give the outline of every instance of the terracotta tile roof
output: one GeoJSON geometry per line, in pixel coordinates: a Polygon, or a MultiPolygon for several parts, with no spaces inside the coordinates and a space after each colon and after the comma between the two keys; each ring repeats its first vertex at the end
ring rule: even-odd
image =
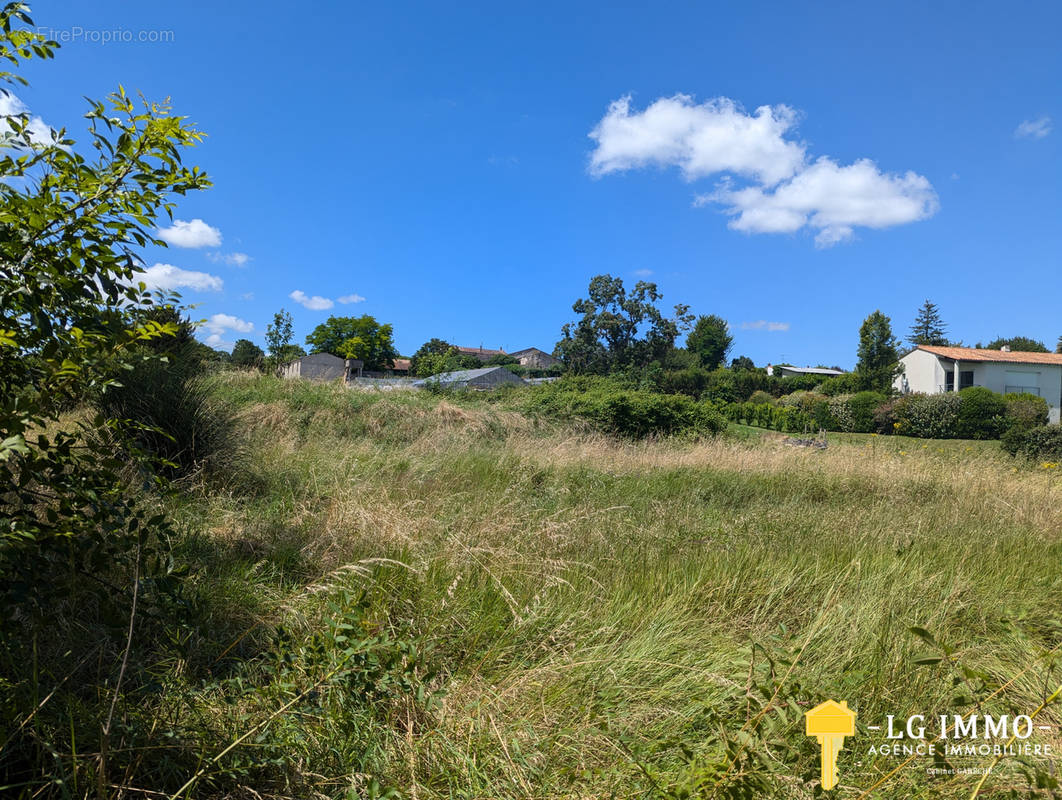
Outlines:
{"type": "Polygon", "coordinates": [[[394,358],[393,361],[394,366],[393,369],[400,371],[402,370],[407,371],[410,369],[411,363],[410,359],[402,358],[394,358]]]}
{"type": "Polygon", "coordinates": [[[959,347],[919,345],[916,349],[922,350],[938,356],[953,360],[966,361],[1020,363],[1057,365],[1062,365],[1062,354],[1015,351],[1008,352],[999,350],[980,349],[959,347]]]}

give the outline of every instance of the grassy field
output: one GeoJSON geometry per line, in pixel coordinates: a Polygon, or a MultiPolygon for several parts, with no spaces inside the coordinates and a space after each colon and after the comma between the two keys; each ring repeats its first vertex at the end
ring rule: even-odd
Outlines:
{"type": "MultiPolygon", "coordinates": [[[[184,642],[185,657],[166,671],[156,712],[240,745],[202,766],[199,792],[242,782],[262,792],[260,765],[272,758],[271,796],[373,796],[393,787],[407,797],[817,797],[818,745],[804,734],[803,712],[824,698],[844,699],[859,712],[857,734],[842,751],[838,797],[970,797],[979,775],[926,775],[934,761],[868,754],[885,733],[869,729],[891,714],[1032,713],[1062,680],[1054,655],[1062,639],[1062,526],[1059,470],[1017,465],[993,444],[831,434],[825,452],[786,446],[779,436],[747,427],[710,441],[622,441],[521,415],[509,403],[405,393],[370,394],[237,374],[217,378],[215,393],[236,405],[248,442],[242,479],[205,493],[191,486],[175,511],[189,535],[180,555],[199,566],[192,578],[212,635],[184,642]]],[[[1029,781],[1050,782],[1047,761],[1004,759],[984,784],[980,797],[1035,796],[1029,781]]],[[[1028,740],[1062,747],[1057,726],[1028,740]]],[[[1036,724],[1062,725],[1060,710],[1048,705],[1036,724]]],[[[991,757],[951,759],[953,768],[989,765],[991,757]]]]}

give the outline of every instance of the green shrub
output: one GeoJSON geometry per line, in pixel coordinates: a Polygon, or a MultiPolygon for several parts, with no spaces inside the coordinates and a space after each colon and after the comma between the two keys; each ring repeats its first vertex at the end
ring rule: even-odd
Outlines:
{"type": "Polygon", "coordinates": [[[1042,397],[1028,393],[1005,394],[1004,400],[1006,405],[1005,419],[1007,429],[1016,427],[1027,428],[1046,426],[1048,422],[1049,407],[1047,401],[1042,397]]]}
{"type": "Polygon", "coordinates": [[[1032,459],[1040,459],[1054,461],[1062,461],[1062,426],[1056,425],[1046,425],[1031,428],[1013,427],[1006,431],[1001,438],[1001,448],[1010,454],[1032,459]]]}
{"type": "Polygon", "coordinates": [[[586,420],[599,430],[619,435],[640,438],[652,435],[667,435],[682,434],[709,435],[721,432],[726,426],[726,419],[713,404],[696,401],[682,394],[667,395],[649,391],[622,388],[612,379],[583,376],[577,379],[565,378],[551,384],[535,387],[528,392],[523,403],[524,410],[556,418],[586,420]]]}
{"type": "Polygon", "coordinates": [[[1003,396],[983,387],[975,386],[962,389],[959,394],[961,400],[955,425],[955,437],[971,439],[990,439],[997,438],[1005,428],[1005,416],[1007,409],[1003,396]]]}
{"type": "Polygon", "coordinates": [[[893,408],[896,424],[895,433],[920,438],[954,438],[956,434],[956,422],[958,418],[961,399],[956,392],[931,395],[919,394],[909,394],[895,401],[893,408]]]}
{"type": "Polygon", "coordinates": [[[755,390],[749,398],[748,402],[755,405],[764,404],[774,404],[775,398],[767,392],[762,390],[755,390]]]}
{"type": "Polygon", "coordinates": [[[879,392],[865,391],[852,395],[848,401],[851,412],[852,426],[853,432],[868,433],[874,431],[874,413],[877,408],[886,402],[887,398],[879,392]]]}
{"type": "Polygon", "coordinates": [[[228,408],[202,384],[204,369],[196,343],[191,341],[175,345],[166,352],[166,362],[157,359],[142,361],[119,375],[120,385],[108,387],[97,399],[96,405],[108,418],[131,422],[131,439],[147,455],[162,462],[161,469],[170,478],[183,477],[199,471],[212,475],[231,473],[241,451],[236,435],[234,420],[228,408]]]}

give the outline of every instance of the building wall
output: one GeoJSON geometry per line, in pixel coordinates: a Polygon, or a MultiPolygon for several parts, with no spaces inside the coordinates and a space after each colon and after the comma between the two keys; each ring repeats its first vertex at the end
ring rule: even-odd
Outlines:
{"type": "Polygon", "coordinates": [[[318,353],[305,356],[284,366],[281,371],[281,375],[286,378],[299,378],[317,381],[329,381],[343,378],[345,373],[345,364],[344,360],[333,355],[325,353],[318,353]]]}
{"type": "MultiPolygon", "coordinates": [[[[973,371],[973,385],[984,387],[1001,394],[1017,390],[1022,386],[1036,388],[1038,392],[1048,403],[1050,423],[1058,423],[1062,406],[1062,366],[1049,364],[1030,364],[999,362],[984,362],[966,361],[959,364],[960,372],[973,371]]],[[[953,363],[927,352],[917,350],[900,359],[905,369],[906,385],[902,377],[897,379],[894,385],[898,390],[931,394],[940,392],[946,384],[947,375],[953,368],[953,363]]]]}
{"type": "Polygon", "coordinates": [[[560,362],[559,360],[544,352],[545,351],[533,350],[518,356],[518,361],[520,365],[533,368],[544,369],[560,362]]]}

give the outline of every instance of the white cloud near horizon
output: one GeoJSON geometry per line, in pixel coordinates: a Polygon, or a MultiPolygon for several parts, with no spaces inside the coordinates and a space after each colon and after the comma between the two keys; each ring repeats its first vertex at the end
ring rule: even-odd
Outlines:
{"type": "MultiPolygon", "coordinates": [[[[40,116],[34,115],[29,115],[29,110],[23,101],[10,91],[0,89],[0,117],[7,117],[17,115],[28,115],[27,126],[31,141],[38,144],[52,144],[52,128],[44,122],[40,116]]],[[[4,128],[5,133],[9,131],[5,123],[4,128]]]]}
{"type": "Polygon", "coordinates": [[[223,280],[219,277],[204,272],[182,269],[170,264],[156,263],[135,276],[134,281],[144,282],[149,290],[173,291],[180,289],[190,289],[198,291],[220,291],[223,287],[223,280]]]}
{"type": "Polygon", "coordinates": [[[366,298],[356,293],[345,295],[337,298],[337,301],[342,304],[354,304],[364,302],[366,298]]]}
{"type": "Polygon", "coordinates": [[[1030,120],[1025,120],[1019,124],[1014,133],[1014,138],[1022,138],[1041,139],[1050,134],[1053,128],[1051,118],[1045,115],[1036,119],[1030,120]]]}
{"type": "Polygon", "coordinates": [[[651,166],[679,168],[688,181],[718,175],[717,190],[695,197],[695,205],[722,204],[724,213],[732,217],[729,228],[747,233],[792,233],[807,227],[815,231],[815,245],[825,248],[852,238],[857,227],[881,229],[929,218],[940,208],[936,192],[925,177],[909,171],[901,175],[882,172],[872,160],[864,158],[844,166],[825,156],[811,160],[803,143],[790,138],[800,115],[787,105],[762,106],[750,115],[731,99],[721,97],[697,105],[689,95],[679,94],[656,100],[642,112],[632,111],[630,96],[615,101],[589,135],[597,143],[589,164],[590,175],[598,176],[651,166]]]}
{"type": "Polygon", "coordinates": [[[207,259],[214,263],[224,263],[231,266],[242,267],[252,260],[250,256],[241,252],[234,252],[226,254],[216,251],[207,254],[207,259]]]}
{"type": "Polygon", "coordinates": [[[289,298],[310,310],[326,310],[333,307],[334,303],[331,299],[320,296],[309,296],[300,290],[296,290],[289,293],[289,298]]]}
{"type": "Polygon", "coordinates": [[[769,332],[784,332],[790,330],[790,323],[786,322],[779,322],[762,320],[747,322],[742,322],[740,326],[741,330],[765,330],[769,332]]]}
{"type": "Polygon", "coordinates": [[[220,246],[222,239],[220,230],[206,223],[201,219],[197,218],[190,221],[175,220],[171,226],[157,229],[159,238],[171,245],[178,247],[187,248],[215,247],[220,246]]]}
{"type": "Polygon", "coordinates": [[[253,323],[247,321],[229,314],[217,313],[201,324],[201,327],[210,333],[204,341],[207,345],[216,349],[231,350],[235,342],[227,340],[225,336],[227,332],[250,333],[255,329],[253,323]]]}

